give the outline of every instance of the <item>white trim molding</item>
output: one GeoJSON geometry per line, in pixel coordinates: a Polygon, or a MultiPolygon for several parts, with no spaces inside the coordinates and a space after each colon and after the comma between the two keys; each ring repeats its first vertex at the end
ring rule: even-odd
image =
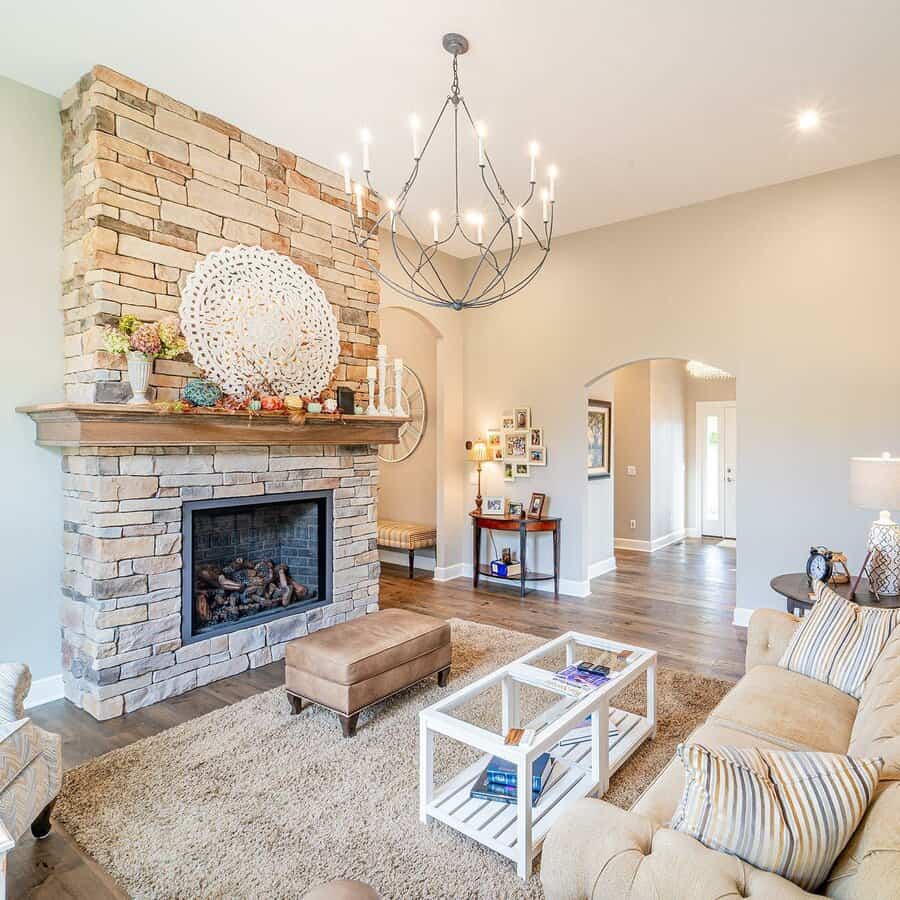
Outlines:
{"type": "MultiPolygon", "coordinates": [[[[401,550],[379,549],[379,561],[408,568],[409,561],[408,556],[408,551],[401,550]]],[[[414,565],[415,569],[419,569],[427,571],[435,571],[436,563],[435,557],[431,555],[425,555],[426,550],[420,550],[415,553],[414,565]]]]}
{"type": "Polygon", "coordinates": [[[435,566],[433,580],[437,582],[444,582],[453,580],[462,577],[466,577],[466,570],[468,567],[468,577],[471,577],[471,566],[467,566],[463,562],[449,566],[435,566]]]}
{"type": "Polygon", "coordinates": [[[24,704],[26,709],[64,698],[64,686],[62,673],[49,676],[33,681],[28,694],[25,699],[24,704]]]}
{"type": "Polygon", "coordinates": [[[613,556],[606,559],[591,563],[588,568],[588,580],[595,578],[612,571],[616,570],[616,558],[613,556]]]}
{"type": "Polygon", "coordinates": [[[736,607],[733,616],[733,625],[740,627],[748,627],[751,616],[756,611],[754,608],[736,607]]]}
{"type": "Polygon", "coordinates": [[[688,536],[685,529],[682,528],[662,536],[651,541],[620,538],[615,538],[614,543],[614,549],[631,550],[641,552],[654,552],[683,540],[688,536]]]}
{"type": "MultiPolygon", "coordinates": [[[[470,563],[462,563],[453,566],[435,570],[434,581],[448,581],[458,578],[472,579],[474,566],[470,563]]],[[[590,595],[590,580],[579,580],[560,578],[559,585],[559,593],[580,598],[590,595]]],[[[549,580],[537,582],[526,581],[527,589],[547,593],[553,593],[553,582],[549,580]]],[[[497,584],[518,585],[518,580],[504,579],[482,574],[480,578],[497,584]]]]}

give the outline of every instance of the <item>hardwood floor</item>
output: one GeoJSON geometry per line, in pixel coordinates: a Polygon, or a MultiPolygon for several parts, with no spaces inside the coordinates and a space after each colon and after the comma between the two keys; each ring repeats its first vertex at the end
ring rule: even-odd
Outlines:
{"type": "MultiPolygon", "coordinates": [[[[550,638],[572,628],[656,648],[662,665],[735,680],[743,674],[746,631],[731,624],[735,599],[735,550],[719,547],[715,539],[690,539],[651,554],[617,550],[617,570],[592,581],[588,598],[559,597],[535,592],[520,600],[516,589],[483,580],[476,592],[467,579],[437,584],[423,571],[411,582],[404,566],[383,565],[381,584],[381,608],[402,607],[443,618],[458,617],[550,638]]],[[[63,757],[68,767],[283,683],[283,663],[275,663],[198,689],[121,718],[100,723],[65,701],[56,701],[29,711],[36,723],[63,736],[63,757]]],[[[126,896],[92,860],[85,856],[57,824],[46,840],[38,842],[27,835],[9,856],[9,897],[58,898],[101,900],[126,896]]]]}

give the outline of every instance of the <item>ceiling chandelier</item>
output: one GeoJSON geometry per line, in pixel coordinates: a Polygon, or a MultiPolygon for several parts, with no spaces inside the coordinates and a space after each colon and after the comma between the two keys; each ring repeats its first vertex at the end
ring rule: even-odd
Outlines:
{"type": "Polygon", "coordinates": [[[485,127],[474,120],[460,90],[457,67],[458,57],[468,51],[468,39],[452,32],[443,36],[443,48],[453,56],[451,89],[423,143],[419,142],[420,126],[417,116],[411,116],[413,163],[411,172],[398,196],[384,199],[372,186],[370,158],[371,134],[365,129],[361,132],[364,184],[379,203],[374,213],[364,205],[365,188],[361,182],[351,183],[350,159],[345,153],[341,158],[353,236],[364,260],[379,280],[404,296],[426,304],[458,310],[490,306],[524,289],[541,270],[549,252],[552,235],[557,169],[552,165],[547,171],[548,185],[540,191],[540,221],[532,228],[527,210],[535,195],[539,145],[533,141],[529,144],[530,172],[527,197],[515,204],[499,180],[487,150],[485,127]],[[453,140],[453,172],[454,204],[443,229],[441,210],[430,211],[431,231],[430,240],[420,238],[403,215],[430,143],[445,114],[450,114],[453,140]],[[487,194],[481,198],[489,212],[479,208],[465,210],[461,201],[460,178],[460,125],[471,127],[476,139],[478,176],[487,194]],[[445,274],[441,274],[438,251],[454,238],[470,244],[475,260],[474,270],[461,290],[454,290],[445,274]],[[393,280],[369,260],[370,243],[383,227],[389,230],[391,249],[403,273],[402,280],[393,280]],[[533,239],[538,249],[536,261],[525,271],[510,272],[525,239],[533,239]],[[396,238],[401,235],[414,245],[407,251],[396,238]]]}

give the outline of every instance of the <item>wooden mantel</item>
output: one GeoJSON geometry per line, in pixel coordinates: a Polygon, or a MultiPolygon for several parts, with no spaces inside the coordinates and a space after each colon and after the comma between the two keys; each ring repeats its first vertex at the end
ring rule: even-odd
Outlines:
{"type": "Polygon", "coordinates": [[[332,444],[341,445],[368,445],[398,443],[400,428],[409,418],[357,415],[340,417],[326,414],[308,414],[303,425],[293,423],[285,412],[232,413],[214,409],[196,409],[186,413],[170,412],[158,409],[152,405],[53,403],[17,407],[17,412],[29,415],[36,423],[37,445],[56,447],[109,446],[272,445],[332,444]]]}

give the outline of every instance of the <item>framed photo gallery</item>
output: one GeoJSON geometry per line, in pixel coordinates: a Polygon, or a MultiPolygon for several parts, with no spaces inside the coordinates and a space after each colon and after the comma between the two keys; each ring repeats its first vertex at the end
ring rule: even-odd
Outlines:
{"type": "Polygon", "coordinates": [[[494,461],[502,462],[504,467],[504,481],[510,482],[520,478],[530,477],[532,466],[547,466],[547,451],[544,441],[544,428],[532,425],[530,407],[517,407],[502,413],[499,428],[487,430],[487,439],[489,458],[494,461]]]}

